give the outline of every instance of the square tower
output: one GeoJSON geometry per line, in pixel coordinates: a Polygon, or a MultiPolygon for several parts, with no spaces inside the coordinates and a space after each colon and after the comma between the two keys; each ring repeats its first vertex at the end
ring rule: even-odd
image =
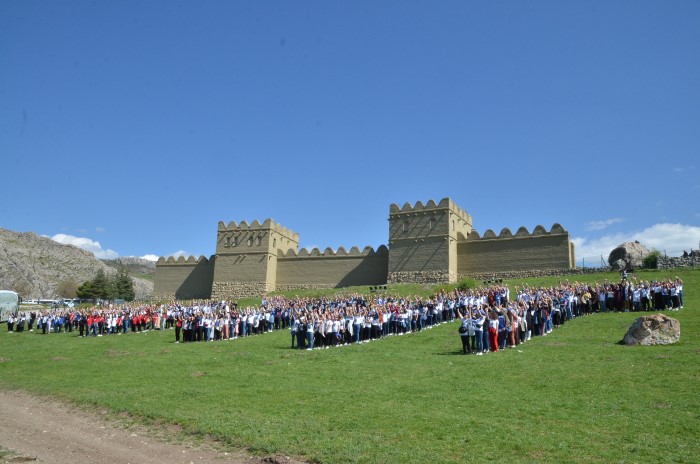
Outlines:
{"type": "Polygon", "coordinates": [[[388,283],[428,283],[455,282],[457,278],[457,242],[466,239],[472,229],[472,217],[447,198],[443,198],[437,205],[432,199],[425,206],[419,201],[412,207],[408,202],[401,208],[395,204],[390,204],[389,227],[389,250],[388,283]]]}
{"type": "Polygon", "coordinates": [[[263,294],[276,289],[277,259],[279,251],[283,254],[290,250],[298,250],[299,235],[267,219],[262,225],[256,220],[249,224],[243,220],[239,225],[232,221],[227,226],[222,221],[218,223],[216,254],[216,260],[212,290],[212,298],[217,300],[263,294]]]}

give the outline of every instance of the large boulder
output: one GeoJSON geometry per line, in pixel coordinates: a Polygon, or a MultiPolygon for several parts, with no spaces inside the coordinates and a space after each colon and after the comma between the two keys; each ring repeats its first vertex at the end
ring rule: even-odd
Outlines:
{"type": "Polygon", "coordinates": [[[630,327],[623,340],[624,344],[629,345],[665,345],[677,342],[680,338],[680,324],[678,320],[667,316],[663,314],[656,314],[637,318],[630,327]]]}
{"type": "Polygon", "coordinates": [[[617,246],[616,248],[612,250],[608,258],[609,265],[613,267],[621,270],[619,261],[622,260],[626,264],[625,268],[629,270],[642,267],[643,263],[643,258],[650,254],[650,250],[640,243],[636,241],[634,242],[627,242],[617,246]]]}
{"type": "Polygon", "coordinates": [[[616,260],[616,261],[609,263],[613,270],[621,271],[626,269],[628,268],[628,264],[625,260],[621,259],[616,260]]]}

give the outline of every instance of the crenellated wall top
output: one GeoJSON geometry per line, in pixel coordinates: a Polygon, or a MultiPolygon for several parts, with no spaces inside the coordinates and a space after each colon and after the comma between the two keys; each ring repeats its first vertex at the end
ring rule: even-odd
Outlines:
{"type": "Polygon", "coordinates": [[[291,230],[275,222],[270,217],[262,223],[255,219],[251,224],[244,220],[239,223],[232,221],[226,225],[223,221],[219,221],[218,226],[218,232],[237,231],[257,231],[268,230],[276,232],[297,242],[299,239],[299,235],[291,230]]]}
{"type": "Polygon", "coordinates": [[[527,228],[523,226],[518,229],[514,236],[508,227],[504,228],[500,232],[497,236],[492,229],[488,229],[481,235],[476,231],[472,231],[468,236],[467,241],[482,240],[504,239],[511,238],[528,238],[542,236],[569,234],[559,223],[554,223],[549,232],[541,225],[537,225],[531,234],[527,228]]]}
{"type": "Polygon", "coordinates": [[[401,207],[394,203],[390,204],[390,215],[398,215],[412,213],[428,212],[436,210],[441,210],[448,209],[466,221],[470,224],[472,223],[472,217],[449,198],[447,197],[440,200],[438,204],[432,199],[424,204],[419,200],[413,205],[407,202],[401,207]]]}
{"type": "Polygon", "coordinates": [[[375,251],[371,246],[367,246],[362,250],[355,246],[354,246],[348,251],[342,246],[335,251],[332,248],[328,247],[322,252],[319,248],[314,247],[310,251],[305,248],[300,249],[298,253],[294,250],[288,250],[286,253],[278,255],[285,258],[302,257],[358,257],[376,255],[388,255],[388,249],[385,245],[381,245],[375,251]]]}
{"type": "Polygon", "coordinates": [[[214,255],[209,258],[204,257],[206,256],[201,255],[197,258],[191,255],[186,258],[184,256],[180,256],[176,258],[174,256],[164,257],[160,256],[155,265],[190,265],[205,264],[214,263],[216,256],[214,255]]]}

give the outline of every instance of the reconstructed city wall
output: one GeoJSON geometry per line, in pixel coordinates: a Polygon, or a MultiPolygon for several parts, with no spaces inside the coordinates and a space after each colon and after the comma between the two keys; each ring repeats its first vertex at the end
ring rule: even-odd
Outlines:
{"type": "Polygon", "coordinates": [[[217,257],[217,261],[212,289],[212,298],[216,300],[233,299],[255,295],[259,295],[274,290],[274,284],[266,280],[267,262],[270,257],[269,253],[251,253],[243,255],[222,255],[217,257]]]}
{"type": "Polygon", "coordinates": [[[230,299],[260,295],[275,290],[277,278],[277,255],[282,252],[290,252],[298,247],[298,234],[276,223],[270,219],[266,219],[262,224],[255,220],[249,224],[244,220],[239,224],[231,222],[227,225],[219,221],[217,236],[217,260],[211,297],[217,300],[230,299]]]}
{"type": "Polygon", "coordinates": [[[449,259],[449,246],[448,239],[444,237],[428,237],[414,240],[396,240],[391,243],[391,258],[389,267],[391,270],[388,275],[388,282],[393,283],[436,283],[453,281],[455,276],[451,275],[448,265],[449,259]]]}
{"type": "Polygon", "coordinates": [[[460,276],[465,276],[516,271],[545,270],[560,270],[574,268],[575,259],[568,233],[559,225],[555,223],[549,233],[541,226],[537,226],[531,234],[522,226],[514,236],[506,227],[498,236],[491,230],[487,230],[482,237],[474,230],[465,241],[458,243],[458,271],[460,276]]]}
{"type": "Polygon", "coordinates": [[[322,252],[316,248],[309,251],[302,249],[298,254],[290,251],[277,257],[277,279],[276,290],[282,290],[320,288],[331,288],[364,285],[381,285],[386,284],[388,261],[388,250],[385,246],[381,246],[375,251],[370,246],[361,251],[356,247],[352,247],[349,252],[342,247],[335,252],[329,248],[322,252]]]}
{"type": "Polygon", "coordinates": [[[413,206],[406,202],[401,208],[395,204],[390,205],[389,226],[389,249],[388,282],[393,283],[409,282],[414,283],[434,283],[455,281],[457,276],[457,241],[465,239],[472,229],[472,217],[447,198],[443,198],[437,205],[432,199],[425,204],[419,201],[413,206]]]}
{"type": "Polygon", "coordinates": [[[208,259],[202,256],[197,259],[192,255],[186,259],[182,256],[176,259],[172,257],[166,258],[161,257],[156,264],[154,288],[154,298],[159,300],[174,299],[202,299],[211,297],[216,255],[208,259]]]}
{"type": "Polygon", "coordinates": [[[335,251],[329,248],[322,252],[318,249],[298,251],[299,235],[267,218],[264,222],[218,223],[216,255],[209,258],[160,258],[156,266],[154,297],[160,299],[212,298],[218,300],[256,296],[275,290],[330,288],[397,283],[435,283],[456,282],[460,277],[488,278],[518,274],[562,272],[575,270],[574,246],[565,230],[555,223],[549,232],[539,225],[530,233],[523,226],[514,235],[506,227],[498,236],[490,229],[481,236],[472,229],[472,217],[447,198],[436,204],[432,199],[425,204],[419,201],[414,205],[390,205],[389,220],[389,247],[381,246],[375,251],[370,246],[361,251],[356,246],[347,251],[342,247],[335,251]]]}

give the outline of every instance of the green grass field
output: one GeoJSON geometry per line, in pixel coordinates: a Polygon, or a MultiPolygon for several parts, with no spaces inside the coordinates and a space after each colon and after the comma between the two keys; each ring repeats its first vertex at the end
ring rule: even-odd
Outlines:
{"type": "MultiPolygon", "coordinates": [[[[116,416],[126,412],[144,423],[177,424],[192,438],[218,441],[223,446],[246,448],[257,454],[283,453],[322,463],[453,462],[621,462],[699,462],[700,452],[700,270],[673,271],[685,281],[685,309],[667,314],[680,320],[682,336],[678,344],[660,347],[626,347],[618,343],[639,313],[597,314],[573,320],[546,337],[537,337],[516,348],[483,356],[462,356],[456,322],[421,332],[360,345],[311,352],[290,349],[291,336],[286,331],[215,343],[173,344],[173,331],[83,339],[66,334],[41,335],[0,333],[0,389],[19,389],[113,412],[116,416]]],[[[532,285],[555,285],[561,278],[529,280],[532,285]]],[[[601,281],[605,276],[578,277],[581,282],[601,281]]],[[[660,277],[666,274],[650,272],[637,277],[660,277]]]]}

